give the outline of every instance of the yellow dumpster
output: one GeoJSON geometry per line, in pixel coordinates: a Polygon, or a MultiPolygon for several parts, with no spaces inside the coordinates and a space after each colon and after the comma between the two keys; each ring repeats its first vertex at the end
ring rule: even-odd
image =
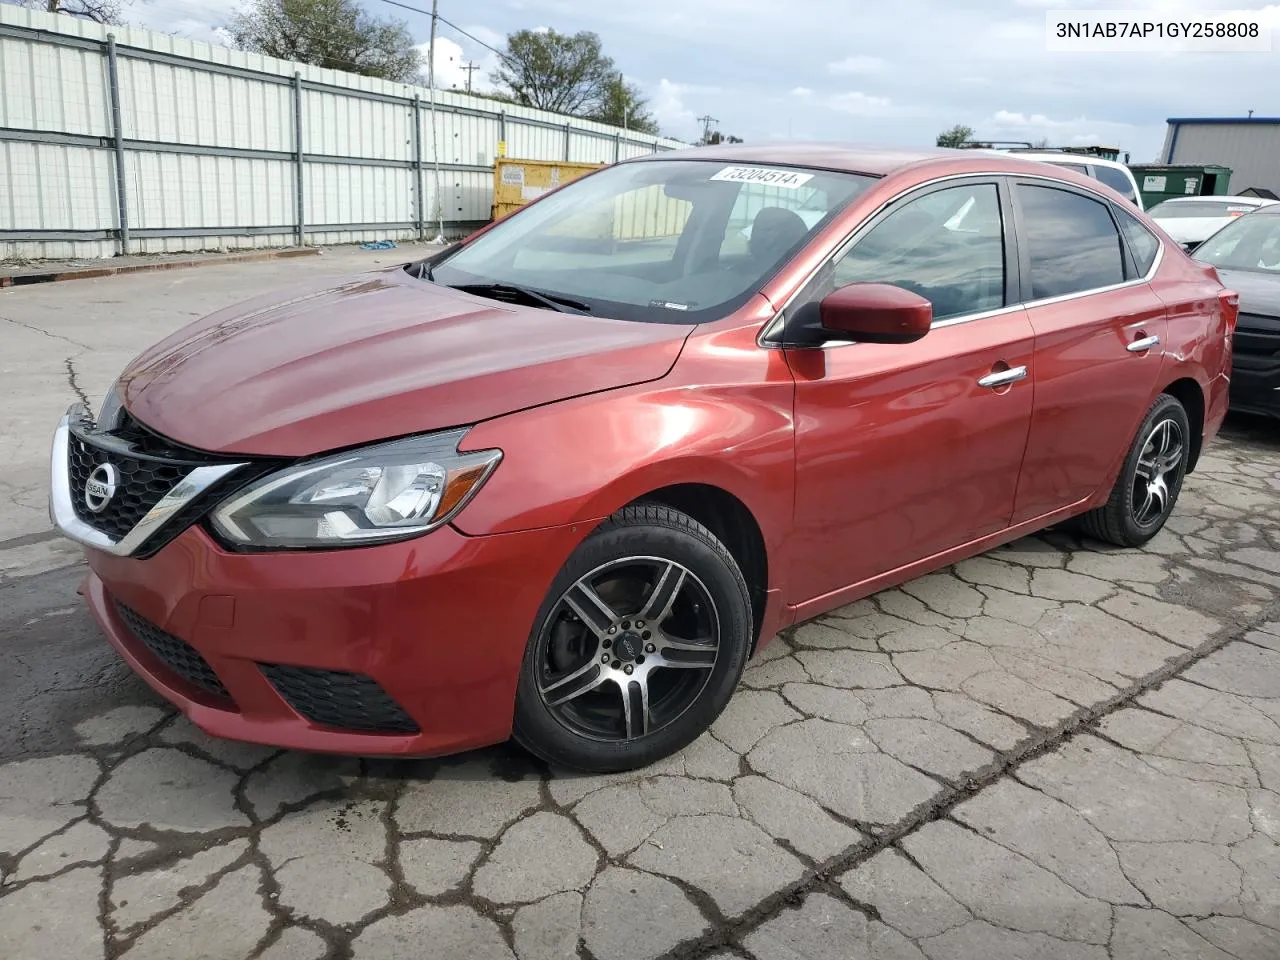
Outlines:
{"type": "Polygon", "coordinates": [[[602,164],[578,164],[558,161],[524,160],[501,157],[495,162],[494,197],[492,215],[494,219],[500,218],[558,186],[599,168],[602,164]]]}

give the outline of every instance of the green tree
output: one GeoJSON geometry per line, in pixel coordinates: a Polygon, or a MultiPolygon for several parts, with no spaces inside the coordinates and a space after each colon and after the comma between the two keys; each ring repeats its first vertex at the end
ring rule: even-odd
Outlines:
{"type": "Polygon", "coordinates": [[[59,13],[103,24],[122,24],[122,7],[127,0],[21,0],[21,4],[31,9],[41,10],[52,13],[59,13]]]}
{"type": "Polygon", "coordinates": [[[289,60],[366,75],[396,82],[411,82],[417,79],[422,67],[422,60],[405,23],[397,20],[381,20],[366,12],[356,0],[249,0],[248,5],[236,15],[229,28],[234,44],[241,49],[289,60]]]}
{"type": "Polygon", "coordinates": [[[937,136],[936,146],[956,148],[971,141],[974,133],[973,129],[964,125],[958,124],[944,131],[937,136]]]}
{"type": "Polygon", "coordinates": [[[551,30],[542,31],[522,30],[508,35],[505,53],[491,78],[499,88],[513,103],[581,117],[592,117],[604,111],[610,99],[610,89],[617,81],[618,73],[612,60],[603,54],[599,35],[584,31],[570,36],[551,30]]]}
{"type": "Polygon", "coordinates": [[[735,144],[745,142],[740,138],[733,135],[724,135],[718,130],[710,130],[699,141],[701,145],[718,145],[722,143],[735,144]]]}
{"type": "Polygon", "coordinates": [[[590,119],[647,134],[657,135],[659,126],[646,109],[648,102],[636,84],[628,83],[620,73],[614,76],[605,88],[603,100],[599,108],[590,115],[590,119]]]}

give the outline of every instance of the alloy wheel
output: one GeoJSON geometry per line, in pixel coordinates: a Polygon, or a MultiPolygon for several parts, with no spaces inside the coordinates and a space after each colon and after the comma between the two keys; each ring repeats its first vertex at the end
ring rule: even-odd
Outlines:
{"type": "Polygon", "coordinates": [[[628,557],[604,564],[577,580],[559,597],[538,639],[538,694],[557,721],[578,735],[602,741],[628,741],[651,734],[673,723],[696,702],[709,681],[720,654],[720,619],[710,593],[696,575],[679,563],[658,557],[628,557]]]}
{"type": "Polygon", "coordinates": [[[1183,460],[1184,442],[1182,427],[1174,419],[1161,419],[1154,425],[1144,444],[1136,466],[1133,483],[1132,512],[1134,522],[1141,527],[1148,527],[1160,521],[1170,507],[1173,490],[1183,460]]]}

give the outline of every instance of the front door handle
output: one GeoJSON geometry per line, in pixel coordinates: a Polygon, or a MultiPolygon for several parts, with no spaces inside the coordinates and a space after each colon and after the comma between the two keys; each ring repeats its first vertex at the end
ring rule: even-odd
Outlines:
{"type": "Polygon", "coordinates": [[[1144,352],[1160,344],[1160,337],[1157,335],[1152,335],[1134,341],[1127,345],[1126,350],[1132,353],[1137,353],[1144,352]]]}
{"type": "Polygon", "coordinates": [[[1027,376],[1027,366],[1019,366],[991,373],[981,378],[977,382],[980,387],[995,388],[1008,385],[1023,379],[1027,376]]]}

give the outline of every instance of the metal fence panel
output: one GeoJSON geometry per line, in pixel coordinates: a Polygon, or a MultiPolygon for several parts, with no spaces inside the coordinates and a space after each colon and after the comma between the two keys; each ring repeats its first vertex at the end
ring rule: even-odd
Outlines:
{"type": "Polygon", "coordinates": [[[304,183],[305,207],[305,222],[312,225],[335,224],[387,224],[411,222],[415,219],[412,171],[407,168],[374,167],[345,164],[312,163],[307,165],[304,183]]]}
{"type": "Polygon", "coordinates": [[[681,144],[595,123],[451,91],[430,92],[423,88],[304,65],[132,28],[114,28],[0,3],[0,258],[81,256],[305,243],[325,243],[437,235],[440,220],[454,234],[490,218],[494,163],[502,140],[509,158],[595,164],[676,148],[681,144]]]}
{"type": "Polygon", "coordinates": [[[0,141],[0,183],[23,184],[25,189],[11,189],[6,203],[0,203],[0,231],[111,230],[115,225],[114,194],[110,154],[105,151],[57,144],[8,141],[0,141]]]}

